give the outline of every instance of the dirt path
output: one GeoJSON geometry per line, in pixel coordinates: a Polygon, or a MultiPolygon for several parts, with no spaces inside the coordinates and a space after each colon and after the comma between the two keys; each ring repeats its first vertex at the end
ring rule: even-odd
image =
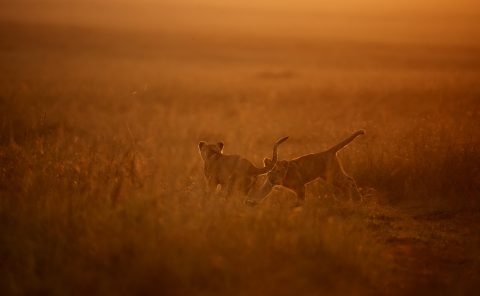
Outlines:
{"type": "Polygon", "coordinates": [[[455,211],[435,210],[419,207],[415,208],[404,208],[387,210],[381,214],[370,216],[369,227],[377,239],[384,247],[384,254],[379,254],[383,260],[392,266],[391,275],[383,278],[390,280],[380,284],[388,294],[404,295],[419,294],[448,295],[452,294],[461,295],[471,295],[480,288],[480,212],[472,210],[459,210],[455,211]]]}

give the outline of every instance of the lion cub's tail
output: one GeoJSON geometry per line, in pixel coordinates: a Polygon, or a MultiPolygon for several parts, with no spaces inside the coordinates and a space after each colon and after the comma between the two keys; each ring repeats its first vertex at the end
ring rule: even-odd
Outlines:
{"type": "Polygon", "coordinates": [[[339,143],[327,150],[327,152],[330,152],[335,153],[342,149],[343,148],[351,142],[357,137],[360,135],[361,135],[365,134],[365,130],[362,129],[355,132],[349,137],[345,139],[339,143]]]}
{"type": "Polygon", "coordinates": [[[252,174],[250,175],[259,175],[268,173],[269,171],[273,169],[277,161],[277,149],[280,144],[286,141],[289,137],[288,136],[280,139],[274,144],[273,149],[273,153],[272,160],[269,165],[266,166],[262,168],[258,168],[254,167],[253,168],[250,173],[252,174]]]}

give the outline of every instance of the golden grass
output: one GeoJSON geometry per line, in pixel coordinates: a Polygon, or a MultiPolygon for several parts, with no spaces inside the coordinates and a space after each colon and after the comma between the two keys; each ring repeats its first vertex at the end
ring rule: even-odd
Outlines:
{"type": "Polygon", "coordinates": [[[444,55],[431,55],[419,45],[387,45],[379,47],[356,43],[318,43],[275,49],[270,46],[289,44],[289,40],[228,43],[234,38],[216,37],[207,42],[169,35],[166,43],[156,42],[161,36],[111,34],[74,28],[65,31],[3,24],[0,91],[0,288],[7,294],[72,294],[275,295],[349,295],[433,293],[466,294],[478,286],[478,217],[480,170],[478,55],[465,49],[437,46],[444,55]],[[205,195],[201,160],[196,148],[199,140],[225,141],[225,152],[241,154],[260,166],[262,158],[271,154],[271,145],[279,136],[289,135],[291,139],[280,148],[280,158],[289,158],[324,149],[360,127],[368,132],[339,154],[344,164],[366,196],[362,205],[338,204],[323,196],[319,181],[307,187],[307,203],[302,209],[292,210],[293,195],[278,188],[263,205],[256,208],[246,207],[239,196],[226,200],[205,195]],[[439,208],[448,214],[448,224],[428,211],[439,208]],[[423,213],[416,216],[405,205],[420,205],[423,213]],[[121,46],[131,36],[134,45],[121,46]],[[79,38],[72,42],[69,35],[79,38]]]}

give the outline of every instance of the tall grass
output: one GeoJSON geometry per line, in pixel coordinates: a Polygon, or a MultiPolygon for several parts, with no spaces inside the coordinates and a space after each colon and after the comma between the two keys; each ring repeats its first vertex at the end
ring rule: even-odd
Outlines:
{"type": "Polygon", "coordinates": [[[50,52],[47,45],[36,45],[40,48],[2,53],[2,67],[7,75],[0,78],[0,252],[1,290],[8,294],[103,294],[196,294],[277,295],[407,293],[415,287],[395,282],[394,266],[382,254],[382,245],[372,230],[372,220],[402,203],[441,204],[451,207],[478,207],[480,178],[479,95],[478,70],[458,68],[453,71],[440,62],[414,68],[399,63],[376,66],[367,61],[376,55],[361,47],[357,51],[365,54],[366,71],[359,67],[337,69],[309,66],[302,61],[291,59],[280,64],[266,63],[249,51],[235,53],[248,61],[225,60],[220,64],[210,57],[191,55],[190,62],[158,58],[141,58],[124,55],[109,57],[96,48],[83,54],[67,48],[66,53],[50,52]],[[255,209],[244,206],[239,196],[227,200],[205,195],[201,160],[196,149],[199,140],[225,141],[225,152],[239,154],[260,165],[263,157],[270,155],[273,142],[280,136],[289,135],[291,139],[280,148],[280,158],[285,159],[325,149],[360,127],[368,132],[339,154],[347,172],[355,177],[366,198],[362,205],[339,204],[323,197],[321,183],[317,182],[307,187],[307,204],[301,209],[292,211],[293,195],[282,189],[275,190],[266,203],[255,209]]]}

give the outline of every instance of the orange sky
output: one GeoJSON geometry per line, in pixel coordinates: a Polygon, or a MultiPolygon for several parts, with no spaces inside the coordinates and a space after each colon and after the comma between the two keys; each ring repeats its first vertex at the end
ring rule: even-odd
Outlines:
{"type": "Polygon", "coordinates": [[[191,10],[200,9],[229,9],[245,11],[282,12],[280,11],[341,14],[367,14],[371,15],[380,14],[392,15],[409,13],[416,14],[441,16],[454,15],[468,15],[472,17],[480,15],[480,1],[474,0],[348,0],[259,0],[252,1],[231,0],[2,0],[0,6],[19,13],[37,12],[78,10],[82,12],[95,14],[95,10],[108,15],[120,11],[137,13],[166,8],[171,8],[191,10]]]}
{"type": "Polygon", "coordinates": [[[476,43],[480,32],[480,1],[473,0],[336,0],[268,0],[242,1],[238,0],[2,0],[0,6],[0,20],[65,23],[93,26],[102,26],[135,29],[162,30],[188,30],[276,34],[305,35],[320,35],[339,38],[365,36],[371,39],[384,39],[393,38],[397,40],[407,39],[423,41],[442,42],[443,38],[462,43],[476,43]]]}

